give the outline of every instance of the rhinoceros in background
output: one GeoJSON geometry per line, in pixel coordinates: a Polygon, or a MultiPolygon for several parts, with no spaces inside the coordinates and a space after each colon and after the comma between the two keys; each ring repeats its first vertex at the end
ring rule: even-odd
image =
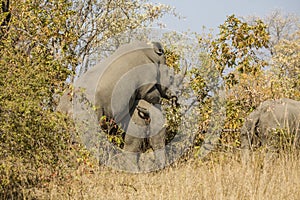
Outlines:
{"type": "MultiPolygon", "coordinates": [[[[186,67],[183,69],[181,74],[175,74],[173,70],[166,66],[164,51],[161,44],[157,42],[150,43],[138,42],[134,42],[121,47],[103,62],[97,65],[88,71],[75,81],[74,88],[74,95],[71,103],[65,93],[58,107],[60,111],[72,113],[74,118],[80,121],[84,121],[89,127],[82,137],[82,142],[87,146],[97,146],[96,142],[91,143],[98,140],[90,132],[97,132],[97,126],[104,115],[107,119],[112,119],[124,129],[127,133],[125,137],[125,149],[131,151],[141,151],[140,147],[135,146],[136,144],[129,137],[141,137],[145,133],[132,129],[132,115],[135,111],[140,100],[145,100],[140,103],[146,106],[148,111],[150,104],[153,108],[149,113],[153,112],[152,116],[162,116],[161,111],[159,107],[161,98],[165,98],[170,99],[175,97],[183,80],[186,71],[186,67]],[[147,106],[145,102],[149,103],[147,106]]],[[[160,147],[164,140],[165,129],[161,126],[158,130],[160,136],[154,141],[152,147],[156,144],[160,147]]],[[[150,127],[156,127],[164,122],[159,122],[151,118],[150,127]]]]}
{"type": "Polygon", "coordinates": [[[260,104],[260,106],[255,110],[247,117],[241,130],[241,143],[242,155],[244,159],[248,159],[249,151],[255,148],[266,144],[268,149],[274,149],[278,143],[278,136],[274,135],[275,131],[284,130],[293,141],[293,145],[299,145],[300,123],[300,102],[291,99],[283,98],[282,99],[272,100],[268,100],[260,104]]]}

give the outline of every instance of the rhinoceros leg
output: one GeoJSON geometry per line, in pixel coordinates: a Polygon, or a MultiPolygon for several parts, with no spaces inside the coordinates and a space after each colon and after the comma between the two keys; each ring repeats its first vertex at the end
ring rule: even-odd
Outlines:
{"type": "Polygon", "coordinates": [[[259,141],[255,141],[256,139],[256,135],[259,134],[257,128],[259,121],[259,112],[257,111],[253,111],[246,119],[243,126],[242,125],[240,138],[241,142],[241,154],[242,162],[245,163],[249,161],[250,151],[251,150],[252,152],[253,148],[252,150],[254,144],[252,143],[256,143],[259,141]]]}
{"type": "Polygon", "coordinates": [[[249,160],[249,158],[251,142],[249,137],[250,135],[251,126],[247,120],[241,129],[241,133],[240,137],[241,143],[241,155],[242,161],[245,165],[249,160]]]}
{"type": "Polygon", "coordinates": [[[154,152],[155,158],[155,162],[158,168],[160,169],[164,167],[166,163],[165,141],[166,132],[166,128],[164,126],[165,120],[163,114],[161,110],[161,106],[157,104],[155,106],[151,106],[151,108],[149,108],[151,121],[150,126],[150,131],[149,144],[152,149],[154,152]]]}
{"type": "Polygon", "coordinates": [[[140,170],[139,161],[141,150],[144,140],[143,138],[139,138],[129,135],[131,134],[127,134],[125,135],[124,148],[123,147],[124,151],[126,151],[127,154],[126,159],[128,160],[127,163],[129,163],[130,166],[126,166],[126,168],[128,168],[131,170],[135,171],[139,171],[140,170]]]}
{"type": "Polygon", "coordinates": [[[166,157],[165,146],[165,142],[166,128],[162,128],[160,132],[157,134],[149,138],[149,144],[154,152],[155,157],[155,161],[157,165],[158,168],[160,169],[164,167],[166,163],[166,157]]]}
{"type": "MultiPolygon", "coordinates": [[[[149,124],[147,120],[140,114],[140,109],[137,108],[143,108],[147,113],[148,111],[148,107],[152,106],[147,102],[143,100],[140,100],[135,102],[134,110],[127,116],[125,121],[128,121],[128,124],[124,125],[127,126],[124,128],[126,131],[124,143],[124,150],[127,154],[128,163],[130,163],[130,169],[133,169],[140,170],[139,161],[140,155],[143,150],[142,147],[144,146],[145,138],[146,138],[149,131],[149,124]]],[[[145,113],[142,114],[145,115],[145,113]]],[[[147,115],[149,114],[148,112],[147,115]]]]}

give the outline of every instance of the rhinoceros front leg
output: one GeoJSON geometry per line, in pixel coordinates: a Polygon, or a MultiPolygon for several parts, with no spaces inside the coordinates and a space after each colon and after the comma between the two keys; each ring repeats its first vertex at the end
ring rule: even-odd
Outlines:
{"type": "Polygon", "coordinates": [[[147,102],[143,100],[137,100],[134,105],[133,111],[128,115],[124,121],[124,128],[126,132],[125,137],[124,143],[124,147],[123,149],[128,156],[127,155],[128,163],[132,166],[128,166],[131,170],[134,169],[139,171],[140,169],[139,161],[140,159],[140,154],[144,151],[143,147],[145,143],[145,139],[149,133],[149,122],[150,124],[149,117],[149,107],[152,105],[147,102]]]}
{"type": "Polygon", "coordinates": [[[166,165],[166,159],[165,142],[166,129],[164,126],[159,132],[159,133],[149,138],[149,144],[152,149],[154,152],[155,158],[155,162],[158,168],[161,169],[166,165]]]}
{"type": "Polygon", "coordinates": [[[243,163],[246,164],[249,160],[250,152],[250,148],[251,142],[249,136],[250,136],[250,132],[251,128],[249,122],[246,121],[243,126],[242,126],[240,135],[241,147],[241,158],[243,163]]]}
{"type": "Polygon", "coordinates": [[[134,171],[138,171],[140,170],[139,161],[140,157],[141,149],[143,145],[144,140],[145,139],[132,136],[130,134],[126,134],[125,137],[124,146],[123,150],[126,152],[127,156],[126,155],[127,162],[125,162],[129,164],[129,166],[124,166],[127,168],[134,171]]]}
{"type": "Polygon", "coordinates": [[[257,111],[253,111],[246,119],[241,129],[240,137],[241,143],[241,154],[242,162],[245,163],[249,161],[250,156],[250,152],[252,152],[254,147],[257,146],[258,140],[258,138],[256,138],[259,133],[259,131],[257,127],[259,122],[260,113],[257,111]]]}
{"type": "Polygon", "coordinates": [[[155,162],[158,168],[158,169],[162,169],[165,166],[166,162],[165,141],[166,132],[166,128],[164,127],[165,121],[165,119],[161,110],[161,106],[158,104],[154,105],[156,106],[151,106],[149,109],[151,121],[150,126],[149,141],[149,145],[153,151],[154,153],[155,158],[155,162]]]}

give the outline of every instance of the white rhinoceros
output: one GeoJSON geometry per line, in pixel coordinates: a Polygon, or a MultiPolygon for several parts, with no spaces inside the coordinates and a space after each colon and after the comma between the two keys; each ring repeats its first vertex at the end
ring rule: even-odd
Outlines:
{"type": "MultiPolygon", "coordinates": [[[[152,118],[156,116],[163,116],[159,107],[161,98],[165,98],[170,99],[175,97],[179,89],[186,71],[186,67],[183,69],[181,74],[175,74],[173,70],[166,65],[166,60],[163,49],[161,44],[157,42],[148,43],[142,42],[134,42],[129,44],[122,46],[114,53],[104,61],[89,70],[75,81],[74,88],[74,95],[71,102],[66,92],[62,97],[59,105],[58,110],[72,114],[74,118],[80,121],[85,121],[90,127],[92,123],[94,128],[90,128],[82,138],[82,142],[88,146],[91,145],[91,141],[96,139],[90,136],[90,132],[94,132],[97,128],[95,124],[99,125],[102,115],[109,119],[112,119],[124,129],[127,133],[136,138],[144,138],[143,127],[138,131],[126,131],[131,128],[130,123],[132,115],[136,110],[140,100],[150,103],[145,107],[154,106],[153,111],[152,118]]],[[[140,147],[135,147],[131,140],[125,135],[125,145],[124,149],[130,151],[136,151],[140,147]]],[[[156,147],[155,143],[159,143],[159,149],[164,141],[164,137],[160,137],[151,145],[156,147]]],[[[159,121],[151,119],[151,126],[156,127],[160,124],[165,124],[159,121]]],[[[165,134],[165,130],[161,125],[160,129],[156,128],[161,136],[165,134]]],[[[151,133],[151,135],[156,135],[156,133],[151,133]]]]}
{"type": "Polygon", "coordinates": [[[280,99],[274,100],[269,100],[261,103],[259,107],[256,109],[247,117],[241,130],[241,147],[244,158],[248,158],[249,150],[263,145],[267,145],[267,148],[271,149],[278,148],[274,145],[278,144],[278,137],[273,134],[275,130],[284,129],[286,133],[288,133],[289,137],[293,138],[295,145],[299,145],[300,123],[300,102],[291,99],[284,98],[280,99]]]}

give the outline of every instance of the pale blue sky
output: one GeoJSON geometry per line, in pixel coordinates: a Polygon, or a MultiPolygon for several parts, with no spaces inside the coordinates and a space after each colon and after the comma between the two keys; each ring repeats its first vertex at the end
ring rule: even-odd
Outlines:
{"type": "Polygon", "coordinates": [[[155,3],[159,2],[165,4],[170,5],[176,8],[177,12],[178,12],[187,19],[179,21],[174,18],[167,17],[163,20],[167,27],[168,28],[180,31],[184,31],[188,29],[194,31],[201,32],[203,26],[217,30],[217,27],[221,24],[226,20],[226,16],[233,14],[237,16],[241,16],[245,17],[251,15],[255,15],[263,18],[269,14],[276,9],[280,9],[283,13],[292,13],[300,15],[300,0],[149,0],[155,3]]]}

